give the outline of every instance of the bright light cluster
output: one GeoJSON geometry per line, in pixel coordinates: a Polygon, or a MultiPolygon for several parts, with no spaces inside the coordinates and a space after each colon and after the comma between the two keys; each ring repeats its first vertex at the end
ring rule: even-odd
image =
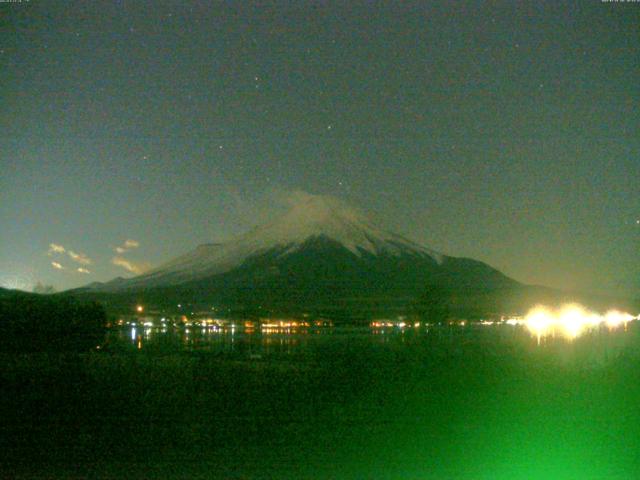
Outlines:
{"type": "Polygon", "coordinates": [[[614,329],[621,326],[626,327],[627,322],[639,319],[627,313],[616,310],[611,310],[604,315],[592,312],[577,304],[568,304],[555,311],[543,306],[536,307],[529,311],[524,319],[510,322],[514,324],[522,324],[539,340],[548,336],[561,336],[567,339],[572,340],[589,331],[604,326],[610,329],[614,329]]]}

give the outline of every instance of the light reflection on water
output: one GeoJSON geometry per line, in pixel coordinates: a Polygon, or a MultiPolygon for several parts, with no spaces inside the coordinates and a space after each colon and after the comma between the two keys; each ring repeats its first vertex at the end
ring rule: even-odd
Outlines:
{"type": "Polygon", "coordinates": [[[203,352],[238,358],[261,359],[312,355],[317,348],[335,343],[358,345],[411,348],[417,348],[445,355],[464,355],[473,350],[480,350],[490,354],[494,350],[498,356],[507,347],[545,355],[553,355],[564,358],[568,355],[581,356],[592,362],[600,362],[611,354],[632,350],[640,352],[638,322],[629,322],[625,328],[593,330],[569,341],[563,336],[540,336],[532,334],[525,325],[494,324],[490,326],[479,324],[432,326],[405,329],[397,328],[346,327],[292,329],[263,331],[239,328],[181,328],[147,327],[142,330],[136,327],[111,330],[108,334],[106,344],[111,351],[137,351],[156,353],[203,352]]]}

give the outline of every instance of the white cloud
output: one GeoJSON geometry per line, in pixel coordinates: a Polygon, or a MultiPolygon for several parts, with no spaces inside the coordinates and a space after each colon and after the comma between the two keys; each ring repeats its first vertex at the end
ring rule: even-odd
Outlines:
{"type": "Polygon", "coordinates": [[[76,270],[77,272],[85,274],[90,274],[90,271],[82,267],[78,267],[76,270]]]}
{"type": "Polygon", "coordinates": [[[51,257],[54,253],[63,253],[65,252],[65,248],[61,245],[53,243],[50,243],[48,253],[51,257]]]}
{"type": "Polygon", "coordinates": [[[117,266],[119,266],[132,273],[136,274],[140,274],[145,272],[149,268],[147,264],[141,264],[131,261],[120,256],[117,256],[112,259],[111,263],[117,266]]]}
{"type": "Polygon", "coordinates": [[[132,239],[127,239],[123,244],[114,248],[114,249],[117,253],[122,254],[128,251],[139,247],[140,245],[141,244],[137,241],[132,239]]]}
{"type": "Polygon", "coordinates": [[[59,263],[54,261],[50,264],[56,269],[62,270],[65,268],[59,263]]]}
{"type": "Polygon", "coordinates": [[[77,253],[73,251],[69,250],[67,253],[71,259],[79,263],[84,265],[88,265],[92,263],[91,259],[84,254],[82,253],[77,253]]]}
{"type": "Polygon", "coordinates": [[[123,257],[122,254],[123,254],[139,247],[140,243],[138,241],[131,239],[126,239],[120,246],[113,247],[115,252],[119,254],[112,258],[111,263],[114,265],[121,267],[129,272],[136,274],[140,274],[149,269],[149,265],[145,263],[141,263],[135,262],[123,257]]]}

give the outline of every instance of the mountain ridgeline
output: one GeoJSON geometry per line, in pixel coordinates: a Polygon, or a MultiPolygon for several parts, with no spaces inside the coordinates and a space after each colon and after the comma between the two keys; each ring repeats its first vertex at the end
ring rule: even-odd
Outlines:
{"type": "Polygon", "coordinates": [[[225,243],[201,245],[194,250],[140,276],[92,284],[73,293],[105,301],[114,308],[125,307],[133,302],[143,302],[168,309],[181,302],[203,307],[213,305],[250,316],[278,313],[298,314],[306,312],[337,318],[370,318],[377,315],[400,314],[433,315],[433,305],[445,306],[436,310],[458,317],[476,317],[518,309],[525,303],[532,303],[531,290],[486,264],[475,260],[446,256],[379,227],[357,210],[334,198],[305,194],[289,211],[273,223],[261,226],[225,243]]]}

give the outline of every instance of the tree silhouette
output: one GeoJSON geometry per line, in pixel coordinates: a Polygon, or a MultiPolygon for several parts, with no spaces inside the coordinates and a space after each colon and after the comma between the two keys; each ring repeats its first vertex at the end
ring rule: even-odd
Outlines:
{"type": "Polygon", "coordinates": [[[95,303],[82,303],[70,297],[44,296],[17,292],[0,298],[0,351],[26,352],[47,351],[84,351],[94,348],[103,341],[106,330],[107,317],[103,307],[95,303]]]}

